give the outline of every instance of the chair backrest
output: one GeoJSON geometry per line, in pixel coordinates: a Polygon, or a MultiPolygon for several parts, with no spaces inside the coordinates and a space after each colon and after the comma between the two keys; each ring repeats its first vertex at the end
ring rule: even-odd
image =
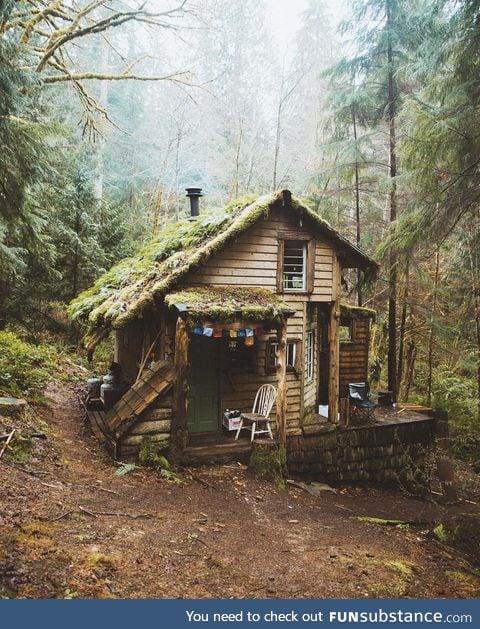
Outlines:
{"type": "Polygon", "coordinates": [[[348,388],[349,386],[349,396],[351,400],[363,401],[368,399],[367,383],[363,382],[360,383],[349,383],[348,388]]]}
{"type": "Polygon", "coordinates": [[[252,412],[259,414],[265,417],[269,416],[276,398],[277,393],[276,389],[273,385],[269,384],[263,384],[258,390],[256,394],[253,406],[252,412]]]}

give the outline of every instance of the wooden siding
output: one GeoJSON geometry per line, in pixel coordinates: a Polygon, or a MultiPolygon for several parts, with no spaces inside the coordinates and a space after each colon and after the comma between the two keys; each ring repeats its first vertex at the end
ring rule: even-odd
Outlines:
{"type": "MultiPolygon", "coordinates": [[[[266,288],[277,292],[277,267],[278,239],[288,234],[288,239],[312,239],[312,232],[306,227],[299,225],[299,218],[291,214],[286,210],[272,210],[269,216],[252,226],[201,267],[188,276],[183,285],[191,286],[204,285],[232,285],[266,288]]],[[[285,297],[294,296],[301,301],[307,300],[316,301],[332,301],[332,275],[333,253],[332,247],[320,239],[315,239],[315,258],[313,284],[313,291],[309,293],[286,292],[285,297]]]]}
{"type": "Polygon", "coordinates": [[[305,376],[303,397],[304,401],[303,415],[316,411],[317,399],[318,369],[322,367],[318,365],[318,331],[317,327],[318,315],[317,308],[314,304],[306,308],[305,321],[305,337],[303,341],[304,346],[303,353],[304,359],[303,364],[303,368],[305,376]],[[309,331],[313,331],[314,335],[313,358],[313,379],[307,380],[306,368],[307,352],[307,339],[309,331]]]}
{"type": "MultiPolygon", "coordinates": [[[[277,276],[278,242],[281,237],[292,239],[312,239],[312,232],[306,227],[300,225],[298,217],[290,215],[287,210],[276,210],[266,219],[259,221],[187,278],[184,282],[184,286],[213,285],[232,285],[267,288],[277,293],[277,276]]],[[[307,302],[330,302],[334,297],[332,292],[334,251],[331,246],[321,239],[314,239],[314,273],[311,292],[283,292],[282,299],[295,311],[295,315],[289,318],[287,324],[287,336],[289,341],[297,341],[297,371],[287,371],[287,432],[293,434],[301,429],[303,413],[314,410],[316,405],[317,371],[317,342],[314,346],[314,374],[312,380],[304,385],[306,335],[309,330],[316,330],[316,308],[307,302]],[[304,318],[307,311],[309,315],[308,321],[304,318]]],[[[221,409],[237,408],[243,411],[250,410],[258,387],[265,383],[277,384],[275,373],[268,373],[265,366],[266,348],[269,337],[275,337],[273,332],[257,340],[257,373],[232,374],[223,383],[220,397],[221,409]]]]}
{"type": "Polygon", "coordinates": [[[366,382],[368,379],[368,355],[370,328],[370,319],[366,318],[357,318],[352,320],[353,327],[352,342],[342,342],[340,345],[340,397],[348,397],[348,384],[352,382],[366,382]]]}

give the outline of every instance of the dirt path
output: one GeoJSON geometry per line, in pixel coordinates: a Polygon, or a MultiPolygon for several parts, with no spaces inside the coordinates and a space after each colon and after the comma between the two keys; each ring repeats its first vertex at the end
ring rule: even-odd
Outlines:
{"type": "Polygon", "coordinates": [[[479,582],[464,559],[426,534],[434,521],[441,521],[443,508],[395,494],[370,490],[341,489],[315,498],[298,489],[281,490],[268,483],[252,479],[243,467],[235,465],[195,469],[197,479],[178,485],[160,478],[156,472],[138,468],[122,477],[114,476],[115,468],[86,429],[74,394],[68,391],[51,390],[55,405],[51,419],[52,433],[42,453],[28,467],[44,473],[34,476],[0,463],[0,597],[243,597],[247,598],[292,597],[476,597],[480,595],[479,582]],[[380,525],[359,520],[359,516],[399,519],[419,525],[397,527],[380,525]]]}

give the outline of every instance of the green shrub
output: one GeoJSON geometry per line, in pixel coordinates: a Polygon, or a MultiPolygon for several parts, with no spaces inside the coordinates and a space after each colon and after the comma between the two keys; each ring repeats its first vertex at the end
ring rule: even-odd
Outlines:
{"type": "Polygon", "coordinates": [[[162,444],[155,443],[150,436],[146,436],[142,441],[141,448],[139,454],[139,461],[141,465],[154,468],[161,468],[169,470],[170,466],[169,462],[162,453],[165,451],[165,446],[162,444]]]}
{"type": "Polygon", "coordinates": [[[434,369],[433,378],[433,406],[448,410],[451,436],[454,452],[463,458],[475,460],[480,459],[480,423],[477,413],[477,387],[475,378],[457,374],[453,372],[446,366],[441,366],[434,369]]]}
{"type": "Polygon", "coordinates": [[[52,346],[37,346],[23,340],[13,332],[7,331],[0,331],[0,391],[4,394],[18,396],[31,396],[40,392],[54,372],[56,363],[57,349],[52,346]]]}

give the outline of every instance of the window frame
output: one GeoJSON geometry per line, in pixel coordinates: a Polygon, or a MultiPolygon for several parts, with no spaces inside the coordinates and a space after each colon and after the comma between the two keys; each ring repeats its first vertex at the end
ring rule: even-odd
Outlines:
{"type": "Polygon", "coordinates": [[[339,342],[342,344],[355,343],[355,330],[354,319],[349,317],[340,317],[339,326],[339,342]],[[340,328],[349,328],[349,338],[340,338],[340,328]]]}
{"type": "MultiPolygon", "coordinates": [[[[293,364],[287,363],[286,367],[287,371],[292,371],[296,373],[298,372],[298,367],[300,359],[300,340],[295,338],[287,338],[287,361],[288,357],[289,346],[293,351],[293,364]]],[[[268,340],[266,347],[265,369],[266,373],[276,373],[276,357],[275,360],[275,365],[272,365],[270,358],[274,347],[278,347],[278,340],[273,337],[268,340]]]]}
{"type": "Polygon", "coordinates": [[[315,240],[306,236],[300,236],[295,233],[283,232],[278,234],[277,278],[277,292],[289,294],[309,294],[313,292],[314,284],[315,258],[315,240]],[[303,288],[285,288],[284,283],[285,244],[288,241],[294,241],[303,243],[304,251],[303,288]]]}

